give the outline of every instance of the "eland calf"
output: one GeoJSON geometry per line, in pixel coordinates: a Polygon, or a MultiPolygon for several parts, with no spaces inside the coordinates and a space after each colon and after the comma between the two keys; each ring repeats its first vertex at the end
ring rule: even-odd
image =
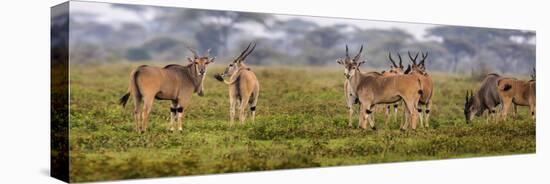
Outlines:
{"type": "Polygon", "coordinates": [[[134,116],[135,124],[134,128],[136,132],[147,132],[148,117],[151,110],[154,99],[163,100],[169,100],[173,102],[170,108],[171,115],[170,128],[172,132],[177,127],[178,131],[182,131],[182,122],[183,114],[188,104],[193,93],[198,93],[201,97],[203,94],[203,89],[202,85],[207,67],[211,63],[213,63],[215,58],[209,56],[209,49],[204,56],[200,57],[194,49],[188,48],[193,54],[193,58],[187,58],[189,62],[186,66],[174,64],[168,65],[162,68],[144,65],[140,66],[131,72],[129,83],[128,92],[120,99],[120,103],[124,108],[131,95],[134,100],[134,116]],[[143,101],[143,107],[140,106],[143,101]]]}

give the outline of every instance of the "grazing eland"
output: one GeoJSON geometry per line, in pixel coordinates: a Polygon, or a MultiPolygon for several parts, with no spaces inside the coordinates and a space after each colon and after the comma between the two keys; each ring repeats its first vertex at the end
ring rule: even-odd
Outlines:
{"type": "Polygon", "coordinates": [[[482,81],[480,86],[478,90],[474,93],[471,91],[467,91],[465,101],[464,108],[464,112],[466,123],[470,123],[473,119],[474,115],[479,117],[486,111],[488,112],[486,122],[490,122],[490,118],[496,119],[496,107],[501,103],[501,99],[498,92],[497,87],[497,82],[502,78],[499,74],[491,73],[486,75],[482,81]]]}

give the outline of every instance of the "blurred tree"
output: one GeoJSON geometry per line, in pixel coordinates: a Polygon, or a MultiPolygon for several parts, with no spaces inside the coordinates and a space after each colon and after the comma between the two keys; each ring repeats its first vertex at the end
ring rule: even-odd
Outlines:
{"type": "Polygon", "coordinates": [[[443,42],[444,47],[446,47],[452,55],[452,59],[450,61],[452,62],[451,67],[450,66],[452,72],[457,72],[457,69],[458,63],[461,59],[470,57],[474,56],[475,53],[476,55],[476,49],[472,44],[471,42],[467,42],[466,40],[454,38],[445,38],[443,42]]]}
{"type": "Polygon", "coordinates": [[[130,48],[129,50],[128,48],[126,55],[126,59],[130,61],[146,61],[151,59],[151,57],[147,51],[146,49],[142,48],[130,48]]]}
{"type": "Polygon", "coordinates": [[[184,61],[186,56],[189,57],[189,52],[187,48],[186,49],[187,45],[194,45],[193,41],[189,40],[183,40],[175,38],[169,37],[156,37],[144,43],[142,47],[149,52],[150,57],[155,60],[166,61],[184,61]]]}
{"type": "Polygon", "coordinates": [[[334,26],[330,26],[332,27],[321,27],[317,29],[315,29],[311,31],[305,35],[304,40],[309,42],[313,45],[315,45],[323,49],[329,49],[333,47],[339,43],[345,38],[344,35],[340,33],[338,27],[334,26]]]}
{"type": "MultiPolygon", "coordinates": [[[[518,62],[521,60],[512,59],[505,59],[511,54],[520,52],[523,53],[529,53],[529,41],[535,38],[535,32],[516,30],[484,28],[449,26],[439,26],[427,30],[427,36],[439,37],[442,41],[442,43],[449,51],[450,55],[452,55],[451,64],[452,71],[456,73],[459,62],[463,61],[472,65],[478,65],[483,64],[480,62],[489,62],[489,66],[494,66],[500,71],[517,71],[517,68],[508,68],[511,66],[518,66],[515,64],[509,63],[505,65],[502,64],[504,59],[507,62],[518,62]],[[486,56],[496,56],[500,58],[491,58],[486,56]],[[491,54],[486,52],[493,52],[496,54],[491,54]],[[485,61],[479,61],[482,57],[485,61]],[[473,61],[473,59],[477,59],[477,61],[473,61]],[[521,50],[527,50],[524,52],[521,50]]],[[[524,57],[520,59],[524,61],[529,57],[524,57]]],[[[534,55],[534,50],[529,54],[534,55]]]]}
{"type": "Polygon", "coordinates": [[[308,33],[320,27],[314,22],[296,18],[287,20],[279,20],[275,21],[274,25],[270,31],[274,34],[280,33],[282,38],[285,39],[280,39],[284,52],[290,55],[296,56],[300,52],[300,48],[293,45],[294,40],[298,40],[303,38],[308,33]]]}
{"type": "Polygon", "coordinates": [[[484,67],[488,71],[517,73],[527,71],[535,65],[535,32],[529,31],[449,26],[435,26],[426,30],[426,39],[417,40],[408,29],[365,29],[356,24],[345,22],[321,26],[319,21],[298,17],[239,12],[190,9],[114,4],[112,8],[123,9],[134,14],[139,21],[119,22],[110,22],[100,21],[97,13],[75,12],[70,17],[71,24],[70,47],[73,62],[100,62],[117,60],[117,58],[138,59],[149,58],[155,61],[180,61],[189,54],[185,46],[191,46],[202,52],[212,47],[212,54],[221,59],[232,57],[251,41],[256,41],[258,45],[255,52],[249,58],[251,64],[266,65],[288,64],[299,65],[319,65],[334,64],[334,59],[345,55],[345,44],[349,45],[351,53],[356,52],[360,45],[364,45],[363,58],[368,59],[367,66],[379,69],[388,67],[387,52],[400,52],[407,62],[406,52],[428,51],[430,55],[427,67],[431,70],[466,72],[484,67]]]}
{"type": "Polygon", "coordinates": [[[509,42],[501,43],[503,42],[492,42],[486,49],[496,54],[497,58],[495,64],[498,64],[500,70],[504,72],[519,72],[529,74],[536,63],[536,49],[534,45],[509,42]]]}
{"type": "Polygon", "coordinates": [[[368,66],[379,68],[384,68],[388,67],[388,52],[396,52],[406,50],[407,43],[414,41],[414,37],[410,34],[402,30],[396,29],[387,30],[379,29],[366,29],[364,30],[359,30],[355,32],[349,34],[349,38],[351,45],[357,45],[353,47],[358,47],[362,44],[366,46],[365,56],[368,60],[367,65],[368,66]]]}
{"type": "Polygon", "coordinates": [[[181,11],[173,15],[173,17],[167,20],[174,20],[174,25],[179,26],[184,25],[189,26],[190,23],[198,24],[201,27],[195,32],[195,36],[199,45],[198,46],[200,50],[205,50],[212,47],[212,54],[216,55],[225,54],[227,53],[229,38],[232,33],[243,31],[237,27],[238,24],[253,23],[258,24],[265,27],[269,27],[269,21],[270,23],[273,15],[267,14],[240,12],[228,11],[217,11],[211,10],[207,11],[201,10],[189,10],[181,11]],[[208,39],[208,41],[202,41],[202,39],[208,39]],[[213,38],[206,38],[211,37],[213,38]]]}

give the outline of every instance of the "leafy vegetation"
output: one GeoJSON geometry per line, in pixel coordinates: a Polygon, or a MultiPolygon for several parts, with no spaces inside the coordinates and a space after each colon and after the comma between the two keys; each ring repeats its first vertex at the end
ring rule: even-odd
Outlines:
{"type": "MultiPolygon", "coordinates": [[[[133,133],[132,101],[127,109],[122,109],[117,103],[119,97],[126,92],[130,72],[138,64],[112,64],[107,65],[71,65],[70,76],[70,174],[72,182],[205,174],[297,168],[441,159],[531,153],[535,153],[535,125],[527,114],[526,108],[520,108],[519,117],[500,124],[488,123],[479,118],[471,124],[465,124],[462,111],[465,89],[474,89],[478,83],[465,76],[434,74],[435,90],[431,128],[402,132],[398,130],[399,122],[391,122],[389,128],[384,128],[382,107],[375,112],[378,131],[347,128],[347,113],[343,91],[343,78],[340,68],[314,68],[254,67],[261,84],[256,122],[229,127],[227,86],[214,80],[211,76],[223,69],[216,64],[212,67],[205,82],[205,97],[194,95],[185,115],[183,132],[167,132],[169,117],[169,101],[156,101],[150,117],[149,130],[146,134],[133,133]]],[[[399,121],[403,118],[400,114],[399,121]]]]}

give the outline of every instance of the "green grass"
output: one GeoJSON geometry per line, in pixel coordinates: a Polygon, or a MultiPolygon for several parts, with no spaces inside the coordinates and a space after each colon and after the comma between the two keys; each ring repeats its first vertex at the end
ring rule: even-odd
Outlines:
{"type": "Polygon", "coordinates": [[[398,130],[399,122],[391,122],[389,129],[383,129],[382,111],[375,113],[378,131],[347,128],[347,112],[343,91],[343,78],[341,68],[253,68],[261,84],[256,123],[228,127],[229,109],[227,86],[213,79],[212,74],[222,71],[221,67],[212,67],[205,82],[205,97],[193,95],[190,105],[186,110],[183,131],[172,133],[167,130],[169,119],[169,101],[155,101],[150,117],[149,132],[143,134],[133,133],[132,101],[125,110],[117,104],[119,97],[126,92],[130,71],[138,65],[117,64],[100,66],[71,66],[70,77],[70,174],[72,182],[189,175],[329,166],[440,159],[530,153],[535,153],[535,125],[527,114],[526,108],[520,108],[520,117],[500,124],[486,123],[484,119],[478,119],[469,125],[465,123],[462,110],[465,90],[475,88],[477,84],[468,77],[434,74],[435,85],[434,104],[432,108],[431,128],[404,132],[398,130]]]}

